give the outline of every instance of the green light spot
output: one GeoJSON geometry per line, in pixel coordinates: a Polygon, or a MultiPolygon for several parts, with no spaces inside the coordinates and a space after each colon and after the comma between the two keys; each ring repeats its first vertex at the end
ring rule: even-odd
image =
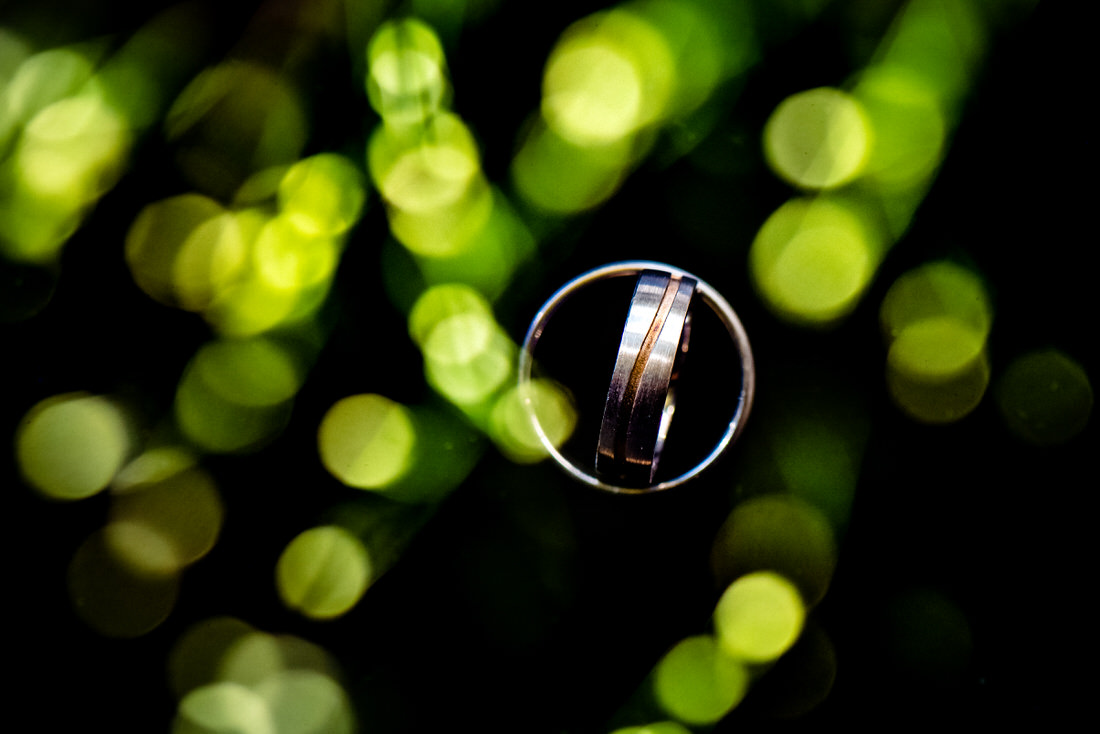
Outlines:
{"type": "Polygon", "coordinates": [[[274,635],[256,630],[240,620],[228,617],[217,617],[196,623],[180,637],[170,653],[169,668],[172,690],[181,701],[174,731],[235,734],[250,732],[248,718],[270,719],[276,734],[350,734],[354,720],[347,696],[336,682],[340,667],[324,649],[293,635],[274,635]],[[212,704],[224,694],[224,704],[236,710],[222,713],[217,706],[202,706],[198,703],[205,698],[212,704]],[[249,693],[239,700],[235,697],[241,690],[249,693]]]}
{"type": "Polygon", "coordinates": [[[888,339],[895,339],[912,324],[929,319],[948,318],[958,322],[960,329],[968,330],[984,342],[992,323],[992,308],[989,297],[979,276],[972,271],[947,261],[935,261],[911,270],[897,279],[885,296],[880,311],[882,328],[888,339]]]}
{"type": "Polygon", "coordinates": [[[102,98],[97,85],[90,84],[80,93],[60,99],[39,111],[35,116],[28,121],[24,134],[36,142],[62,144],[76,140],[87,142],[89,136],[119,129],[121,122],[102,98]]]}
{"type": "Polygon", "coordinates": [[[660,0],[641,4],[631,4],[630,10],[637,13],[654,30],[660,34],[671,56],[669,70],[672,85],[667,113],[669,118],[685,116],[703,104],[721,82],[735,72],[743,62],[744,55],[753,47],[753,23],[744,18],[729,17],[739,12],[739,3],[724,3],[719,6],[695,0],[660,0]]]}
{"type": "Polygon", "coordinates": [[[812,505],[786,494],[768,494],[746,500],[737,505],[719,531],[712,549],[712,563],[716,581],[720,584],[727,584],[744,575],[763,570],[775,571],[794,584],[807,605],[812,606],[823,598],[831,582],[837,559],[836,543],[832,529],[823,514],[812,505]]]}
{"type": "Polygon", "coordinates": [[[450,316],[437,323],[428,336],[423,346],[426,373],[429,383],[441,394],[461,407],[472,407],[487,399],[512,377],[515,346],[492,318],[474,313],[464,313],[450,316]]]}
{"type": "Polygon", "coordinates": [[[739,703],[747,691],[749,680],[747,670],[741,662],[727,655],[712,636],[698,636],[685,639],[672,648],[657,665],[654,678],[655,695],[665,712],[688,724],[697,725],[711,724],[722,718],[739,703]]]}
{"type": "Polygon", "coordinates": [[[269,219],[261,229],[255,242],[253,252],[253,261],[258,278],[275,291],[297,291],[329,281],[334,273],[339,261],[340,248],[338,241],[326,235],[315,236],[306,234],[285,214],[269,219]]]}
{"type": "Polygon", "coordinates": [[[543,80],[542,114],[548,125],[564,138],[580,146],[598,146],[620,140],[661,118],[665,113],[674,78],[674,65],[664,38],[643,18],[625,10],[613,10],[583,19],[567,29],[550,55],[543,80]]]}
{"type": "Polygon", "coordinates": [[[866,247],[848,231],[820,228],[798,235],[789,242],[776,262],[773,273],[780,301],[798,313],[830,316],[846,309],[868,280],[868,260],[866,247]]]}
{"type": "Polygon", "coordinates": [[[866,175],[889,191],[918,187],[932,176],[942,157],[947,137],[947,121],[935,97],[922,80],[903,68],[880,65],[868,68],[862,73],[853,93],[863,106],[874,135],[874,141],[867,164],[866,175]]]}
{"type": "Polygon", "coordinates": [[[491,318],[475,312],[469,312],[449,316],[437,323],[425,341],[423,347],[426,359],[441,365],[460,365],[469,363],[487,350],[494,334],[495,324],[491,318]]]}
{"type": "Polygon", "coordinates": [[[278,592],[284,604],[308,617],[319,619],[330,619],[344,614],[360,600],[370,582],[371,570],[367,550],[355,536],[338,526],[321,526],[305,531],[293,539],[284,550],[277,563],[276,576],[278,592]]]}
{"type": "Polygon", "coordinates": [[[771,441],[775,467],[789,492],[820,510],[834,528],[846,527],[857,485],[865,437],[860,403],[853,398],[839,411],[827,414],[820,413],[821,405],[814,405],[805,411],[808,401],[800,401],[805,413],[794,408],[783,424],[773,427],[768,433],[771,441]]]}
{"type": "Polygon", "coordinates": [[[71,196],[43,196],[40,192],[32,190],[11,166],[0,167],[0,188],[4,189],[7,196],[0,196],[0,254],[14,262],[49,266],[55,262],[64,244],[78,228],[82,220],[83,206],[71,196]]]}
{"type": "MultiPolygon", "coordinates": [[[[476,237],[485,229],[493,213],[494,203],[491,188],[483,176],[477,175],[460,198],[441,207],[428,211],[411,211],[394,208],[389,209],[391,231],[396,239],[410,251],[416,255],[424,267],[444,269],[457,259],[464,258],[475,262],[481,259],[470,249],[476,237]]],[[[444,277],[444,282],[461,279],[444,277]]]]}
{"type": "MultiPolygon", "coordinates": [[[[209,474],[194,466],[188,466],[161,476],[151,475],[147,481],[130,482],[122,489],[116,481],[108,528],[110,541],[122,540],[115,548],[117,554],[136,567],[147,567],[158,573],[176,572],[202,558],[214,547],[224,520],[224,507],[216,486],[209,474]],[[109,534],[118,530],[119,536],[109,534]]],[[[134,479],[133,462],[118,475],[128,474],[134,479]]]]}
{"type": "Polygon", "coordinates": [[[922,78],[927,86],[933,89],[945,108],[953,108],[963,99],[976,72],[988,41],[977,3],[944,3],[937,0],[915,0],[906,4],[894,24],[882,58],[883,64],[899,67],[922,78]]]}
{"type": "Polygon", "coordinates": [[[333,678],[318,672],[306,670],[290,670],[268,677],[255,689],[267,701],[277,732],[289,734],[354,734],[355,722],[351,705],[345,692],[333,678]]]}
{"type": "Polygon", "coordinates": [[[173,546],[171,539],[167,537],[157,528],[140,521],[111,521],[104,529],[105,541],[110,551],[120,563],[125,564],[137,574],[153,576],[166,576],[178,572],[184,565],[173,546]]]}
{"type": "Polygon", "coordinates": [[[301,376],[290,354],[274,341],[261,337],[242,340],[215,340],[204,345],[195,356],[193,364],[204,383],[224,399],[240,405],[260,407],[276,405],[293,397],[301,383],[301,376]]]}
{"type": "Polygon", "coordinates": [[[890,344],[887,359],[887,386],[895,403],[911,417],[926,423],[949,423],[963,418],[979,404],[988,386],[990,375],[985,347],[992,320],[992,310],[988,296],[979,276],[946,260],[926,264],[899,277],[886,294],[880,312],[880,322],[890,344]]]}
{"type": "Polygon", "coordinates": [[[183,309],[199,312],[204,310],[238,279],[246,266],[247,248],[240,225],[240,217],[227,212],[209,218],[197,224],[178,247],[172,269],[172,284],[177,301],[183,309]]]}
{"type": "Polygon", "coordinates": [[[640,726],[630,726],[614,730],[611,734],[691,734],[691,731],[683,725],[673,721],[662,721],[640,726]]]}
{"type": "Polygon", "coordinates": [[[100,86],[92,79],[76,94],[59,99],[38,110],[8,147],[6,164],[0,170],[0,247],[6,257],[20,262],[49,263],[56,259],[64,243],[79,225],[88,206],[113,185],[121,173],[132,135],[124,119],[105,102],[100,86]]]}
{"type": "Polygon", "coordinates": [[[307,137],[308,122],[297,92],[277,71],[257,63],[234,60],[202,71],[177,97],[165,119],[165,133],[177,149],[177,166],[199,190],[226,201],[231,200],[239,187],[255,172],[266,168],[289,165],[298,159],[307,137]]]}
{"type": "MultiPolygon", "coordinates": [[[[530,417],[523,404],[523,392],[517,385],[497,398],[491,414],[492,438],[497,447],[511,460],[520,463],[534,463],[549,456],[536,433],[530,417]]],[[[530,400],[544,433],[554,446],[560,446],[571,436],[577,421],[576,410],[567,392],[557,384],[543,380],[533,380],[527,386],[530,400]]]]}
{"type": "Polygon", "coordinates": [[[640,112],[642,90],[637,70],[631,61],[605,45],[592,43],[558,49],[548,65],[544,82],[543,113],[550,125],[564,136],[581,144],[599,143],[620,138],[637,128],[640,112]]]}
{"type": "Polygon", "coordinates": [[[229,682],[219,682],[200,687],[188,693],[180,703],[172,730],[173,734],[278,734],[266,701],[256,692],[240,684],[229,682]]]}
{"type": "Polygon", "coordinates": [[[16,70],[27,58],[31,52],[31,47],[17,32],[4,27],[0,32],[0,80],[0,95],[13,77],[16,70]]]}
{"type": "Polygon", "coordinates": [[[198,304],[204,301],[210,290],[208,275],[222,271],[222,267],[214,267],[214,262],[233,262],[232,248],[224,249],[233,241],[219,228],[205,231],[207,235],[219,235],[212,240],[208,236],[198,237],[190,245],[190,253],[183,263],[177,266],[180,252],[203,224],[222,215],[225,209],[211,198],[195,194],[184,194],[146,205],[136,217],[127,234],[125,245],[125,258],[135,282],[147,295],[165,305],[178,306],[177,287],[182,287],[190,302],[198,304]]]}
{"type": "Polygon", "coordinates": [[[889,350],[888,366],[908,376],[931,381],[948,378],[965,370],[983,355],[985,335],[955,318],[943,317],[925,319],[908,325],[897,334],[889,350]]]}
{"type": "MultiPolygon", "coordinates": [[[[164,79],[158,76],[157,61],[153,55],[142,48],[143,43],[156,43],[162,47],[159,51],[163,53],[163,47],[173,43],[179,43],[181,39],[168,39],[157,35],[152,25],[144,28],[122,49],[111,57],[97,72],[96,79],[102,88],[105,99],[134,130],[143,130],[156,122],[162,112],[168,90],[162,87],[164,79]]],[[[172,59],[178,63],[180,59],[172,59]]]]}
{"type": "MultiPolygon", "coordinates": [[[[416,432],[415,444],[407,459],[407,470],[384,490],[385,497],[406,505],[430,504],[440,502],[466,478],[480,460],[484,449],[482,433],[472,424],[469,416],[461,416],[448,407],[433,401],[429,406],[417,406],[410,411],[416,432]]],[[[394,511],[404,517],[417,517],[417,510],[403,506],[394,511]]],[[[408,527],[407,520],[398,519],[394,528],[408,527]]],[[[371,537],[371,550],[377,548],[371,537]]]]}
{"type": "Polygon", "coordinates": [[[176,419],[184,435],[202,449],[217,452],[239,452],[255,450],[276,436],[288,420],[294,394],[299,386],[301,377],[290,355],[274,343],[263,338],[242,340],[217,340],[201,347],[188,366],[177,390],[175,406],[176,419]]]}
{"type": "Polygon", "coordinates": [[[1013,360],[998,381],[996,396],[1001,413],[1010,430],[1025,441],[1042,446],[1061,444],[1079,434],[1088,423],[1095,397],[1087,373],[1079,364],[1058,350],[1045,349],[1023,355],[1013,360]]]}
{"type": "Polygon", "coordinates": [[[184,449],[172,446],[166,446],[147,450],[132,460],[117,474],[113,483],[113,489],[117,492],[124,493],[130,489],[158,483],[169,479],[194,467],[197,463],[194,454],[184,449]]]}
{"type": "Polygon", "coordinates": [[[450,113],[440,113],[414,132],[395,130],[386,126],[377,126],[368,143],[367,160],[371,178],[388,203],[406,212],[428,214],[449,206],[460,204],[470,189],[480,178],[480,158],[476,142],[469,130],[459,117],[450,113]]]}
{"type": "Polygon", "coordinates": [[[349,230],[359,218],[366,196],[361,174],[348,159],[336,154],[319,154],[293,164],[279,183],[278,198],[281,211],[304,234],[314,236],[337,236],[349,230]]]}
{"type": "Polygon", "coordinates": [[[432,27],[414,18],[388,21],[381,25],[369,42],[366,55],[369,69],[366,84],[368,96],[372,107],[390,125],[409,126],[424,122],[445,105],[449,91],[444,68],[445,59],[441,42],[432,27]]]}
{"type": "Polygon", "coordinates": [[[172,693],[180,700],[189,692],[218,678],[219,668],[226,653],[235,646],[238,641],[253,633],[252,627],[239,619],[226,616],[218,616],[199,621],[191,625],[177,638],[168,655],[167,664],[168,680],[172,693]]]}
{"type": "Polygon", "coordinates": [[[105,488],[122,466],[130,448],[129,428],[126,417],[119,407],[106,398],[81,394],[66,394],[47,399],[34,406],[24,418],[16,437],[16,458],[22,473],[28,482],[45,495],[54,499],[75,500],[91,496],[105,488]]]}
{"type": "Polygon", "coordinates": [[[157,627],[169,616],[178,598],[179,580],[177,574],[152,572],[147,568],[138,568],[118,556],[106,530],[94,532],[77,550],[68,567],[68,592],[77,616],[101,635],[116,638],[134,638],[148,633],[157,627]]]}
{"type": "MultiPolygon", "coordinates": [[[[900,361],[892,348],[888,359],[886,380],[888,392],[896,405],[912,418],[928,424],[943,424],[958,421],[973,411],[980,403],[989,385],[990,369],[987,354],[983,349],[970,362],[962,363],[973,342],[972,336],[957,328],[948,330],[947,339],[958,337],[958,344],[954,345],[960,369],[951,373],[937,374],[923,374],[910,368],[896,368],[895,363],[900,361]]],[[[935,359],[928,359],[926,354],[906,355],[916,360],[924,360],[921,366],[939,361],[935,359]]]]}
{"type": "Polygon", "coordinates": [[[778,574],[766,570],[746,575],[733,582],[722,595],[715,610],[714,623],[723,650],[732,657],[749,662],[763,663],[777,659],[794,644],[801,632],[805,616],[805,607],[795,586],[778,574]]]}
{"type": "MultiPolygon", "coordinates": [[[[227,338],[245,338],[261,335],[283,325],[297,322],[315,312],[320,303],[306,296],[317,296],[316,288],[303,290],[277,286],[261,276],[265,273],[253,272],[252,276],[236,282],[221,292],[204,313],[205,317],[218,333],[227,338]]],[[[269,277],[278,267],[267,263],[269,277]]]]}
{"type": "Polygon", "coordinates": [[[775,172],[793,185],[808,189],[829,189],[848,183],[861,173],[871,144],[870,132],[863,112],[857,100],[841,90],[830,88],[818,88],[792,95],[781,102],[765,125],[764,136],[765,153],[769,163],[775,172]]]}
{"type": "Polygon", "coordinates": [[[531,204],[550,213],[568,215],[590,209],[606,201],[619,187],[631,162],[633,152],[628,140],[621,139],[598,147],[580,147],[541,123],[535,124],[513,161],[512,176],[521,195],[531,204]]]}
{"type": "Polygon", "coordinates": [[[516,269],[535,250],[535,242],[531,233],[503,195],[485,185],[472,192],[468,206],[462,208],[458,217],[452,217],[449,212],[442,217],[414,217],[395,210],[391,212],[391,231],[406,247],[416,252],[432,251],[433,255],[416,258],[420,272],[427,283],[467,283],[491,300],[504,292],[511,283],[516,269]]]}
{"type": "Polygon", "coordinates": [[[290,665],[288,643],[291,639],[256,630],[251,630],[232,641],[223,651],[217,665],[216,680],[232,682],[247,686],[253,690],[266,679],[288,669],[290,665]]]}
{"type": "Polygon", "coordinates": [[[408,469],[410,459],[414,451],[417,437],[411,414],[407,408],[379,395],[364,394],[346,397],[333,405],[323,418],[318,433],[319,450],[322,462],[331,474],[348,486],[364,489],[383,489],[400,479],[408,469]]]}
{"type": "Polygon", "coordinates": [[[797,199],[788,202],[773,213],[760,229],[750,249],[749,262],[754,283],[768,306],[782,318],[799,324],[819,326],[828,325],[851,312],[868,285],[878,261],[878,249],[865,224],[855,211],[840,203],[824,199],[797,199]]]}
{"type": "Polygon", "coordinates": [[[24,124],[39,111],[77,91],[91,76],[94,70],[92,61],[83,54],[71,49],[62,48],[43,51],[25,59],[3,87],[4,103],[0,125],[7,121],[13,126],[24,124]]]}
{"type": "Polygon", "coordinates": [[[437,325],[446,318],[461,314],[469,313],[478,315],[484,318],[491,318],[492,313],[490,305],[480,293],[469,286],[451,283],[435,286],[425,291],[417,300],[410,311],[409,320],[409,332],[414,341],[423,348],[429,336],[437,325]]]}
{"type": "Polygon", "coordinates": [[[44,196],[67,197],[79,204],[89,203],[104,193],[116,181],[129,148],[131,134],[127,125],[117,112],[107,105],[98,86],[90,86],[87,91],[58,101],[43,109],[28,122],[14,156],[19,171],[29,188],[44,196]]]}

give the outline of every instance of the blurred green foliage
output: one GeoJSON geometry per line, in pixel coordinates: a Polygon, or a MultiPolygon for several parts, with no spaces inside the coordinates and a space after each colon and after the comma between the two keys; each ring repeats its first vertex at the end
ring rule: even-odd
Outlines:
{"type": "MultiPolygon", "coordinates": [[[[124,8],[77,0],[0,5],[0,410],[11,543],[8,633],[30,643],[13,659],[17,700],[35,729],[326,734],[443,730],[660,733],[754,731],[867,721],[1051,724],[1072,705],[1070,663],[1091,625],[1081,601],[1087,450],[1094,446],[1091,275],[1082,258],[1092,235],[1079,179],[1092,173],[1071,141],[1086,141],[1072,34],[1080,20],[1030,0],[640,0],[530,4],[489,0],[179,2],[124,8]],[[516,345],[545,297],[577,273],[623,258],[664,261],[699,274],[729,298],[747,327],[759,365],[757,407],[742,440],[715,469],[665,497],[609,497],[570,483],[546,458],[516,393],[516,345]]],[[[564,337],[548,340],[534,407],[555,444],[590,455],[628,294],[610,290],[582,307],[564,337]]],[[[697,320],[668,453],[710,440],[730,369],[704,316],[697,320]]]]}

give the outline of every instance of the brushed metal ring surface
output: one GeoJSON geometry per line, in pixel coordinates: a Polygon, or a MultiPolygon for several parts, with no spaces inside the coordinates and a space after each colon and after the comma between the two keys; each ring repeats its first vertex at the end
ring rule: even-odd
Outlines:
{"type": "Polygon", "coordinates": [[[606,400],[596,456],[596,473],[603,481],[616,485],[647,486],[652,484],[676,405],[673,381],[674,364],[686,351],[688,344],[686,339],[689,311],[696,284],[694,279],[659,271],[645,270],[639,276],[624,328],[606,400]]]}
{"type": "Polygon", "coordinates": [[[534,316],[519,354],[518,377],[521,400],[539,440],[558,466],[582,483],[608,492],[634,494],[658,492],[686,483],[716,461],[738,437],[751,409],[755,388],[755,368],[750,344],[742,323],[728,302],[709,284],[684,270],[653,261],[627,261],[604,266],[578,276],[557,290],[534,316]],[[564,455],[548,437],[535,412],[530,388],[535,349],[555,311],[580,290],[603,279],[639,276],[608,392],[594,474],[564,455]],[[675,407],[674,378],[678,357],[687,349],[691,303],[696,297],[716,313],[733,341],[739,355],[742,379],[736,407],[722,436],[706,456],[690,470],[665,481],[654,482],[658,462],[675,407]]]}

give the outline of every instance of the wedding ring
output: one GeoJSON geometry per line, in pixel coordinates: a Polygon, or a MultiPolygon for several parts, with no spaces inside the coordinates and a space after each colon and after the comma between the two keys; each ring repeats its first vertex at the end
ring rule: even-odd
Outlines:
{"type": "Polygon", "coordinates": [[[747,334],[730,304],[710,285],[690,273],[665,264],[646,261],[629,261],[600,267],[574,279],[555,292],[534,317],[519,354],[518,376],[521,400],[540,442],[558,466],[576,479],[592,487],[616,493],[650,493],[672,488],[693,478],[716,461],[740,435],[752,405],[755,383],[754,361],[747,334]],[[604,279],[638,276],[605,401],[593,473],[568,457],[549,439],[535,412],[530,388],[536,347],[554,313],[580,290],[604,279]],[[676,408],[676,385],[680,363],[688,350],[692,323],[691,306],[696,299],[702,301],[716,314],[733,341],[740,360],[741,385],[732,416],[713,448],[694,466],[678,476],[658,481],[658,467],[676,408]]]}
{"type": "Polygon", "coordinates": [[[689,330],[687,326],[690,304],[697,283],[694,279],[647,269],[640,274],[630,306],[606,400],[596,456],[596,475],[608,483],[647,486],[652,484],[675,409],[674,363],[687,351],[689,330]]]}

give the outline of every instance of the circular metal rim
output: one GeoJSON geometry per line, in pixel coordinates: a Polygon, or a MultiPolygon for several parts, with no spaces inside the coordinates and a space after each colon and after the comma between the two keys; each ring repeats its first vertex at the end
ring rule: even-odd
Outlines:
{"type": "Polygon", "coordinates": [[[694,478],[718,459],[732,444],[742,431],[752,405],[755,389],[755,367],[750,342],[741,321],[726,299],[707,283],[690,272],[660,262],[639,260],[613,263],[587,272],[573,279],[557,290],[536,314],[530,325],[519,353],[518,384],[522,404],[542,445],[559,466],[576,479],[589,486],[613,493],[630,494],[644,494],[660,492],[680,485],[694,478]],[[725,431],[716,445],[698,464],[679,476],[645,487],[626,487],[607,483],[583,469],[564,455],[547,436],[534,410],[530,386],[535,349],[550,319],[560,306],[577,291],[600,280],[637,275],[646,270],[656,270],[695,280],[697,295],[715,312],[731,336],[740,355],[742,372],[742,384],[737,406],[725,431]]]}

